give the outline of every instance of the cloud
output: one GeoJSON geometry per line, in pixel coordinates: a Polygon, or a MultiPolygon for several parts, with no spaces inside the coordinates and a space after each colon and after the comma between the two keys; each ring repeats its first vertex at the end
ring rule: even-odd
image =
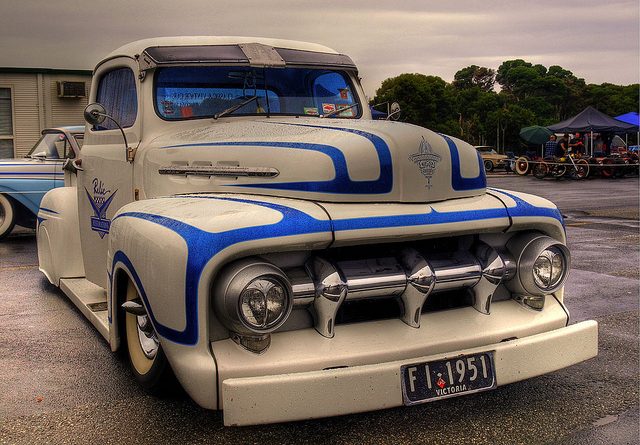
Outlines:
{"type": "Polygon", "coordinates": [[[122,44],[142,38],[165,35],[242,35],[284,38],[321,43],[351,56],[358,64],[367,94],[373,95],[383,79],[405,72],[416,72],[440,76],[449,82],[457,70],[474,63],[496,69],[503,60],[520,58],[547,66],[560,65],[591,83],[608,82],[626,84],[639,82],[638,16],[640,7],[637,1],[613,0],[605,2],[592,0],[542,0],[535,2],[461,0],[454,2],[408,0],[395,2],[357,0],[348,2],[333,0],[318,2],[291,0],[239,0],[231,1],[187,0],[178,2],[165,0],[111,0],[107,2],[22,0],[11,2],[5,1],[0,19],[0,66],[40,67],[90,69],[105,55],[122,44]]]}

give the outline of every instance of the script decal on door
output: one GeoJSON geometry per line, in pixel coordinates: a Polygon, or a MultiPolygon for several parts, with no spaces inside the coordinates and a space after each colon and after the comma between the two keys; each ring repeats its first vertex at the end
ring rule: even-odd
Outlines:
{"type": "Polygon", "coordinates": [[[85,188],[86,193],[94,213],[90,218],[91,230],[97,232],[102,239],[105,235],[109,233],[111,219],[107,218],[106,214],[107,210],[113,199],[117,191],[107,190],[102,180],[94,178],[92,182],[92,192],[91,192],[85,188]]]}

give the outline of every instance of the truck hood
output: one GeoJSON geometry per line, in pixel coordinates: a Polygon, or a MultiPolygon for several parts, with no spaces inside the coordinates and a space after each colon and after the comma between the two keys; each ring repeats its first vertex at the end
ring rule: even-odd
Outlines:
{"type": "Polygon", "coordinates": [[[144,189],[147,197],[203,192],[244,193],[290,197],[327,202],[432,202],[479,195],[485,192],[486,180],[481,158],[474,148],[466,142],[413,125],[395,122],[382,121],[304,118],[272,118],[246,119],[234,118],[159,137],[140,149],[139,158],[144,166],[144,189]]]}

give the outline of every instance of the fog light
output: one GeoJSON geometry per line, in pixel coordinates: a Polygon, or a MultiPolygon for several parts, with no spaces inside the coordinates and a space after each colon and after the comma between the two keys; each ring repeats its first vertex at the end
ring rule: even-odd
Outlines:
{"type": "Polygon", "coordinates": [[[520,303],[530,308],[538,311],[543,309],[545,301],[545,296],[526,296],[518,295],[513,298],[520,303]]]}

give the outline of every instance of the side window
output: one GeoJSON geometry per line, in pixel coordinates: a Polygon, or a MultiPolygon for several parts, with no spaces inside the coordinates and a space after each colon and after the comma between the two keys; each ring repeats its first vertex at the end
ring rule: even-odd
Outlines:
{"type": "MultiPolygon", "coordinates": [[[[138,106],[134,73],[128,68],[119,68],[104,74],[101,78],[98,86],[97,101],[104,106],[108,114],[112,116],[124,128],[131,127],[135,122],[138,106]]],[[[117,127],[111,120],[107,119],[95,128],[95,130],[101,130],[116,129],[117,127]]]]}

